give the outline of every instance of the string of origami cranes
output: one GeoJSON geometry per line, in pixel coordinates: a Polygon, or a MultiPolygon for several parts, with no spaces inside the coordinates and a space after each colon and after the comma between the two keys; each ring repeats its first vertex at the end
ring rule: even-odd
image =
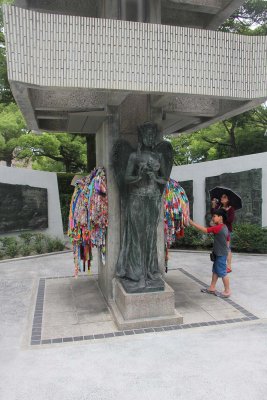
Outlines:
{"type": "Polygon", "coordinates": [[[94,169],[89,175],[76,181],[75,187],[70,206],[68,234],[72,243],[75,269],[75,276],[77,276],[79,271],[90,270],[92,258],[92,248],[95,247],[99,248],[103,264],[105,264],[106,239],[106,235],[108,224],[108,202],[106,177],[104,168],[100,167],[94,169]]]}

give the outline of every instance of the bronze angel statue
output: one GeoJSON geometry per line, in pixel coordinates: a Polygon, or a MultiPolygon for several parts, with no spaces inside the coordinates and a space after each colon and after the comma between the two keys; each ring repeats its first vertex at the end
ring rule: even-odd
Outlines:
{"type": "Polygon", "coordinates": [[[123,140],[118,140],[115,144],[113,150],[113,166],[115,175],[119,188],[125,213],[125,221],[123,237],[119,256],[116,267],[116,272],[127,292],[136,292],[150,290],[164,290],[164,285],[159,268],[157,252],[157,230],[162,204],[162,195],[170,174],[173,162],[173,153],[171,144],[165,140],[156,144],[158,133],[157,125],[151,122],[147,122],[138,127],[138,146],[135,151],[129,143],[123,140]]]}

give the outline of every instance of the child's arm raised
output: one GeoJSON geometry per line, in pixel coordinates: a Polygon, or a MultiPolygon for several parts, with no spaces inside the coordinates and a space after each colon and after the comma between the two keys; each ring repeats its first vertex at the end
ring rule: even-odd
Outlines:
{"type": "Polygon", "coordinates": [[[190,224],[191,225],[197,229],[203,232],[204,233],[208,233],[207,228],[201,225],[196,223],[192,220],[191,219],[189,220],[190,224]]]}

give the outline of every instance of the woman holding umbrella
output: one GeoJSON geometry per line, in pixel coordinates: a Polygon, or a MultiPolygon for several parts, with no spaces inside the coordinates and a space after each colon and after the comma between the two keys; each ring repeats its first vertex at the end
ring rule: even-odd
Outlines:
{"type": "Polygon", "coordinates": [[[232,254],[230,245],[231,235],[233,229],[232,225],[234,221],[235,217],[235,210],[242,208],[242,201],[240,197],[234,192],[231,189],[223,187],[215,187],[210,191],[211,203],[211,210],[212,212],[220,207],[226,211],[227,217],[226,225],[230,234],[230,239],[228,244],[229,250],[227,261],[227,273],[230,273],[232,270],[232,254]]]}

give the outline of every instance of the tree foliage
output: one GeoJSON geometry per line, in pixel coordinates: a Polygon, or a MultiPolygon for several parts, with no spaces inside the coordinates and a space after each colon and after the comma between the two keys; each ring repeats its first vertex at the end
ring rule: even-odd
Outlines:
{"type": "Polygon", "coordinates": [[[7,71],[6,54],[4,31],[3,17],[2,8],[0,5],[0,102],[6,104],[10,104],[8,103],[14,102],[14,98],[10,88],[7,71]]]}
{"type": "Polygon", "coordinates": [[[199,131],[189,134],[182,134],[177,137],[171,137],[171,142],[173,146],[175,154],[174,160],[176,165],[179,165],[199,162],[244,155],[258,153],[267,151],[267,108],[262,106],[255,109],[221,122],[219,122],[199,131]]]}
{"type": "Polygon", "coordinates": [[[14,151],[18,145],[18,141],[21,136],[25,134],[26,130],[26,125],[23,117],[15,103],[11,103],[7,105],[0,104],[0,160],[6,161],[7,166],[11,166],[12,161],[14,157],[14,151]]]}
{"type": "Polygon", "coordinates": [[[221,26],[219,30],[223,31],[247,35],[267,35],[267,4],[266,0],[248,0],[226,20],[221,26]]]}
{"type": "Polygon", "coordinates": [[[35,169],[47,169],[48,165],[56,168],[55,170],[59,172],[64,170],[67,172],[73,172],[84,171],[86,167],[86,149],[85,138],[79,136],[66,133],[44,133],[40,135],[37,135],[33,133],[29,133],[20,137],[16,151],[16,157],[19,159],[33,159],[35,169]]]}
{"type": "MultiPolygon", "coordinates": [[[[8,80],[7,71],[2,5],[13,0],[0,0],[0,160],[6,161],[7,165],[11,165],[13,159],[31,161],[33,168],[42,170],[76,172],[86,170],[86,149],[85,138],[65,133],[52,134],[46,133],[39,135],[27,131],[25,122],[20,112],[15,104],[8,80]]],[[[266,108],[260,107],[249,112],[216,124],[195,133],[182,135],[171,139],[175,152],[175,161],[177,165],[241,155],[267,151],[267,137],[263,135],[267,129],[267,115],[266,108]]],[[[248,0],[218,30],[248,35],[267,35],[267,0],[248,0]]]]}

